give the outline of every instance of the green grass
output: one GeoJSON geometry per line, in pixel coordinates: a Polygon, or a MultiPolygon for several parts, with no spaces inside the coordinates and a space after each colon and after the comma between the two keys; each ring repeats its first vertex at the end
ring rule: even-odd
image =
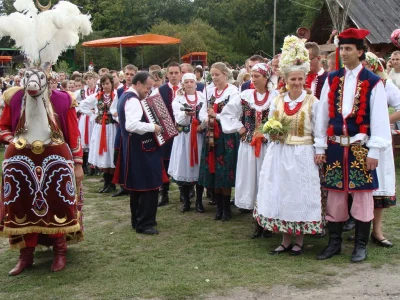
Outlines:
{"type": "MultiPolygon", "coordinates": [[[[349,234],[344,234],[344,253],[327,261],[316,261],[315,256],[327,244],[327,238],[319,239],[312,237],[305,237],[305,254],[298,257],[291,257],[287,255],[271,256],[267,253],[280,244],[281,236],[277,235],[269,239],[250,240],[249,236],[253,229],[251,214],[241,214],[234,208],[233,218],[230,222],[213,221],[215,207],[206,205],[207,213],[199,214],[193,211],[183,214],[179,210],[178,192],[173,184],[170,205],[159,209],[157,217],[160,236],[145,236],[136,234],[130,227],[129,197],[114,199],[107,195],[101,195],[96,192],[100,187],[99,177],[85,178],[85,242],[69,247],[67,269],[58,273],[51,273],[52,252],[48,250],[38,250],[35,254],[35,266],[16,277],[10,277],[6,274],[16,264],[18,252],[8,250],[8,243],[6,239],[0,240],[0,299],[127,299],[140,298],[187,299],[199,298],[203,295],[213,293],[220,295],[231,292],[234,287],[243,287],[250,290],[266,289],[276,284],[287,284],[302,288],[311,288],[320,287],[332,280],[336,280],[334,275],[341,274],[340,269],[351,266],[349,261],[353,245],[346,239],[349,234]]],[[[396,264],[400,263],[399,206],[385,211],[384,220],[384,232],[397,245],[389,250],[370,245],[368,263],[375,267],[385,264],[396,264]]]]}

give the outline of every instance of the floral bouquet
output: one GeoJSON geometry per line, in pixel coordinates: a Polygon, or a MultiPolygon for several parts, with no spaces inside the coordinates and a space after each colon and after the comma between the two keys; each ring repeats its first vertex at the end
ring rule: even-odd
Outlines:
{"type": "Polygon", "coordinates": [[[277,119],[274,117],[270,119],[264,124],[262,131],[264,131],[262,132],[269,135],[271,141],[277,141],[275,142],[283,141],[286,137],[290,129],[290,125],[291,121],[290,119],[286,117],[282,117],[281,119],[277,119]]]}

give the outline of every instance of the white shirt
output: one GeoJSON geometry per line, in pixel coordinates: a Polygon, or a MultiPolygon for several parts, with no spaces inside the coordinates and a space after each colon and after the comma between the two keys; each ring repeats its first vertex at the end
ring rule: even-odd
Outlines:
{"type": "MultiPolygon", "coordinates": [[[[92,117],[96,116],[98,99],[97,98],[97,93],[91,95],[79,103],[79,109],[82,113],[92,117]]],[[[114,92],[114,97],[111,104],[110,108],[110,112],[112,115],[117,112],[116,111],[116,107],[113,107],[112,103],[117,102],[117,95],[115,90],[114,92]]]]}
{"type": "MultiPolygon", "coordinates": [[[[181,88],[181,84],[179,82],[178,86],[177,84],[178,88],[175,92],[173,89],[173,85],[169,82],[167,83],[169,87],[170,87],[173,92],[173,96],[172,99],[175,99],[176,95],[176,91],[181,88]]],[[[150,96],[153,96],[159,93],[159,88],[155,88],[157,89],[153,90],[150,96]]]]}
{"type": "MultiPolygon", "coordinates": [[[[372,90],[370,100],[370,123],[371,135],[365,146],[369,147],[368,157],[378,159],[380,150],[385,150],[391,143],[391,139],[388,108],[385,89],[381,80],[372,90]]],[[[316,118],[315,133],[315,145],[317,154],[324,154],[327,147],[327,137],[326,133],[329,121],[329,113],[328,94],[330,90],[329,81],[327,79],[322,90],[316,118]]],[[[343,90],[342,113],[343,117],[347,117],[351,113],[353,108],[358,76],[363,67],[360,63],[354,70],[345,69],[345,76],[343,90]]]]}
{"type": "MultiPolygon", "coordinates": [[[[140,102],[137,98],[132,97],[126,101],[124,109],[125,111],[125,119],[126,117],[125,129],[129,132],[138,134],[142,135],[148,132],[155,132],[155,125],[150,123],[141,122],[143,115],[143,109],[140,102]]],[[[132,92],[139,96],[138,92],[131,86],[127,91],[132,92]]]]}
{"type": "Polygon", "coordinates": [[[400,89],[400,72],[396,72],[394,71],[396,70],[392,69],[389,74],[389,77],[398,88],[400,89]]]}

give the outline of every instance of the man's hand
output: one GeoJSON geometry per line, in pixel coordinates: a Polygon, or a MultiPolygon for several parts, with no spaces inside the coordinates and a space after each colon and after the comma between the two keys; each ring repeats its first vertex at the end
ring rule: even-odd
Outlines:
{"type": "Polygon", "coordinates": [[[367,167],[368,170],[372,170],[371,171],[376,169],[378,165],[378,159],[374,159],[374,158],[367,157],[366,161],[367,167]]]}
{"type": "Polygon", "coordinates": [[[79,188],[84,177],[84,173],[81,164],[75,164],[74,170],[76,182],[76,186],[79,188]]]}
{"type": "Polygon", "coordinates": [[[162,129],[159,125],[155,124],[154,123],[155,128],[154,133],[159,134],[161,133],[162,129]]]}

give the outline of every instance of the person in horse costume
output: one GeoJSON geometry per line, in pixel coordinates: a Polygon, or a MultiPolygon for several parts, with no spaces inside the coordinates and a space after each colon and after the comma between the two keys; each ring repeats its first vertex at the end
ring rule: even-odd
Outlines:
{"type": "Polygon", "coordinates": [[[76,6],[66,1],[62,1],[50,10],[51,2],[45,8],[36,1],[37,6],[43,11],[39,13],[32,0],[16,0],[14,5],[18,12],[0,18],[0,36],[8,35],[15,40],[16,46],[22,48],[28,61],[23,81],[23,87],[10,88],[4,95],[5,107],[0,119],[0,135],[8,145],[5,152],[2,167],[2,184],[0,206],[0,234],[9,238],[10,246],[20,250],[19,260],[8,275],[17,275],[33,265],[34,248],[39,244],[53,246],[54,260],[50,270],[54,272],[64,269],[66,265],[67,242],[79,242],[83,239],[81,182],[83,178],[82,161],[82,151],[75,107],[77,103],[68,93],[50,89],[49,80],[51,65],[55,63],[59,55],[66,47],[76,45],[79,40],[78,32],[87,35],[91,32],[90,16],[82,15],[76,6]],[[15,22],[21,25],[15,27],[15,22]]]}

